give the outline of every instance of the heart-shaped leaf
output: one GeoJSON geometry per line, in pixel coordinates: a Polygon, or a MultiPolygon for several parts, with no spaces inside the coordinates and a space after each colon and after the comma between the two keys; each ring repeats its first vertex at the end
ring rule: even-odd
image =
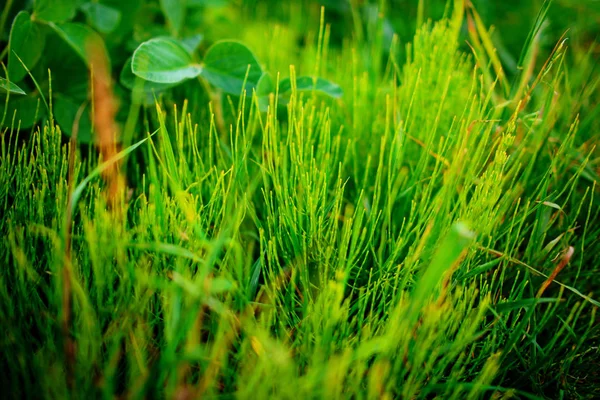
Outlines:
{"type": "Polygon", "coordinates": [[[86,62],[81,58],[79,54],[66,44],[63,38],[56,34],[48,34],[44,50],[44,68],[52,70],[52,89],[54,93],[60,93],[78,101],[82,101],[88,98],[89,94],[90,86],[89,80],[90,76],[86,62]]]}
{"type": "Polygon", "coordinates": [[[21,130],[30,128],[41,118],[45,111],[45,107],[41,104],[39,96],[33,95],[29,95],[27,96],[20,96],[15,98],[11,98],[8,103],[8,107],[5,107],[5,101],[0,101],[0,123],[5,113],[6,113],[3,126],[6,127],[12,127],[14,117],[14,126],[16,129],[19,125],[21,130]]]}
{"type": "MultiPolygon", "coordinates": [[[[321,78],[315,78],[308,76],[303,76],[296,79],[296,90],[302,92],[315,91],[324,94],[333,98],[340,98],[343,94],[342,89],[336,84],[328,80],[321,78]]],[[[292,83],[290,78],[286,78],[281,81],[279,86],[280,94],[284,94],[291,93],[292,89],[292,83]]]]}
{"type": "Polygon", "coordinates": [[[75,16],[77,5],[77,0],[35,0],[34,7],[34,18],[43,21],[61,23],[70,20],[75,16]]]}
{"type": "Polygon", "coordinates": [[[111,31],[111,37],[115,40],[119,42],[125,37],[132,38],[132,30],[134,29],[134,25],[138,24],[140,19],[136,17],[127,17],[130,16],[136,16],[142,7],[147,2],[144,0],[102,0],[102,4],[110,7],[118,11],[121,16],[117,27],[111,31]]]}
{"type": "Polygon", "coordinates": [[[203,39],[203,35],[201,34],[197,34],[189,37],[184,38],[180,40],[181,43],[186,49],[190,54],[192,54],[197,50],[201,43],[203,39]]]}
{"type": "Polygon", "coordinates": [[[181,39],[175,39],[168,35],[168,33],[161,27],[155,27],[149,32],[153,37],[153,39],[163,39],[169,41],[173,41],[177,43],[183,47],[189,54],[193,59],[193,53],[197,50],[201,43],[204,37],[202,34],[198,34],[194,35],[181,39]]]}
{"type": "Polygon", "coordinates": [[[120,23],[121,17],[121,13],[119,10],[101,3],[91,2],[83,4],[80,8],[86,16],[90,24],[96,28],[99,31],[106,34],[114,31],[120,23]]]}
{"type": "Polygon", "coordinates": [[[274,92],[275,88],[271,75],[267,72],[262,75],[257,84],[256,90],[256,94],[258,98],[259,109],[261,112],[265,112],[268,110],[269,102],[269,95],[274,92]]]}
{"type": "Polygon", "coordinates": [[[130,90],[142,91],[150,93],[163,91],[175,86],[178,83],[158,83],[141,79],[132,73],[132,58],[130,57],[125,63],[121,71],[120,76],[120,83],[126,88],[130,90]],[[136,79],[140,80],[136,83],[136,79]]]}
{"type": "Polygon", "coordinates": [[[202,70],[201,66],[195,63],[192,57],[185,47],[175,40],[164,38],[156,38],[145,42],[140,45],[133,54],[132,63],[132,72],[136,75],[146,80],[159,83],[178,83],[199,76],[202,70]]]}
{"type": "Polygon", "coordinates": [[[267,96],[275,91],[275,86],[273,80],[271,76],[267,71],[261,77],[258,82],[256,86],[256,95],[259,97],[267,96]]]}
{"type": "Polygon", "coordinates": [[[67,23],[59,25],[53,24],[49,24],[57,33],[79,56],[88,66],[90,65],[92,56],[98,56],[97,52],[102,52],[105,59],[109,59],[107,51],[102,37],[92,29],[86,25],[78,23],[67,23]]]}
{"type": "Polygon", "coordinates": [[[74,123],[81,107],[84,107],[78,122],[77,142],[86,144],[93,143],[92,132],[92,125],[90,117],[90,108],[88,102],[80,104],[64,95],[57,95],[54,99],[54,117],[64,133],[72,137],[74,123]]]}
{"type": "Polygon", "coordinates": [[[257,85],[263,73],[261,67],[253,53],[244,45],[235,41],[219,41],[209,48],[204,58],[203,68],[201,74],[211,84],[229,94],[240,95],[244,89],[248,94],[257,85]]]}
{"type": "Polygon", "coordinates": [[[171,31],[171,33],[174,37],[178,36],[184,21],[185,17],[186,6],[186,2],[181,0],[160,0],[160,4],[164,14],[166,18],[171,31]]]}
{"type": "Polygon", "coordinates": [[[43,50],[45,41],[45,37],[37,24],[32,21],[29,13],[22,11],[15,17],[12,26],[9,41],[8,74],[8,78],[13,82],[19,82],[26,76],[27,72],[21,63],[21,60],[26,66],[31,71],[41,57],[43,50]]]}
{"type": "Polygon", "coordinates": [[[0,78],[0,91],[5,91],[3,92],[18,94],[25,95],[26,93],[19,87],[15,84],[3,78],[0,78]]]}

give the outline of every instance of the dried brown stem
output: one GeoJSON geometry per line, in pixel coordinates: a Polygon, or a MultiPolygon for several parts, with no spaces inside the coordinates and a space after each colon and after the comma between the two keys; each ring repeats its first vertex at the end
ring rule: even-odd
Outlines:
{"type": "Polygon", "coordinates": [[[538,291],[537,297],[540,298],[549,285],[553,282],[556,277],[561,271],[569,262],[574,252],[574,248],[571,246],[569,246],[568,250],[564,253],[559,263],[552,273],[544,282],[538,291]]]}
{"type": "MultiPolygon", "coordinates": [[[[92,97],[94,117],[93,121],[96,135],[96,144],[103,160],[109,160],[116,156],[119,152],[117,140],[118,127],[115,121],[117,110],[117,102],[113,93],[111,76],[107,56],[103,50],[90,45],[87,50],[91,60],[92,82],[92,97]]],[[[112,210],[119,214],[120,210],[118,206],[123,196],[125,188],[125,179],[121,172],[121,164],[116,161],[101,174],[107,185],[106,197],[108,204],[112,210]]]]}

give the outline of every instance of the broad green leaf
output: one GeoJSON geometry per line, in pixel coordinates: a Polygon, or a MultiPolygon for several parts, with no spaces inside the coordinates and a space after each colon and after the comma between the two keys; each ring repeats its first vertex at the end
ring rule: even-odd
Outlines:
{"type": "Polygon", "coordinates": [[[96,28],[99,31],[103,33],[109,33],[114,31],[120,23],[121,17],[121,13],[119,10],[101,3],[93,2],[89,2],[84,4],[80,7],[86,16],[90,24],[96,28]]]}
{"type": "Polygon", "coordinates": [[[62,94],[76,101],[81,102],[88,98],[90,86],[89,81],[90,75],[85,61],[57,34],[49,34],[46,41],[43,60],[45,69],[50,69],[52,73],[52,88],[53,92],[62,94]]]}
{"type": "Polygon", "coordinates": [[[30,14],[22,10],[15,18],[12,25],[9,41],[8,74],[8,78],[13,82],[20,82],[28,73],[19,60],[19,57],[30,71],[32,70],[41,57],[43,50],[45,41],[45,37],[37,24],[31,20],[30,14]]]}
{"type": "Polygon", "coordinates": [[[84,109],[79,120],[79,126],[77,134],[77,142],[82,143],[93,143],[92,134],[92,125],[90,117],[90,110],[89,101],[79,104],[66,96],[62,95],[56,95],[54,99],[54,104],[53,111],[55,119],[65,134],[72,137],[74,123],[80,108],[83,104],[84,109]]]}
{"type": "Polygon", "coordinates": [[[70,20],[75,16],[77,5],[77,0],[35,0],[33,18],[39,20],[50,22],[60,23],[70,20]]]}
{"type": "Polygon", "coordinates": [[[13,122],[13,116],[15,123],[15,128],[20,125],[20,129],[27,129],[33,127],[35,123],[39,120],[44,113],[45,109],[38,96],[33,95],[14,97],[9,100],[7,109],[5,106],[5,100],[0,100],[0,123],[6,109],[6,117],[3,126],[6,127],[11,127],[13,122]]]}
{"type": "Polygon", "coordinates": [[[160,4],[164,14],[166,18],[172,34],[176,38],[179,34],[185,18],[186,4],[186,0],[160,0],[160,4]]]}
{"type": "Polygon", "coordinates": [[[247,47],[240,43],[235,41],[219,41],[209,48],[204,58],[203,68],[201,74],[204,78],[214,86],[229,94],[240,95],[244,89],[249,93],[255,88],[262,75],[262,69],[253,53],[247,47]]]}
{"type": "Polygon", "coordinates": [[[168,89],[178,84],[176,83],[158,83],[142,79],[133,74],[132,69],[132,58],[130,57],[125,63],[121,71],[120,76],[120,83],[126,88],[130,90],[141,90],[147,92],[160,92],[168,89]],[[136,79],[138,79],[140,83],[136,83],[136,79]]]}
{"type": "Polygon", "coordinates": [[[189,37],[184,38],[180,40],[181,43],[186,49],[190,54],[192,54],[197,50],[201,43],[203,39],[203,35],[201,34],[197,34],[189,37]]]}
{"type": "MultiPolygon", "coordinates": [[[[316,78],[316,80],[309,76],[303,76],[296,79],[296,90],[299,91],[314,91],[313,90],[334,98],[339,98],[343,95],[343,91],[337,84],[322,78],[316,78]]],[[[292,85],[290,78],[285,78],[280,82],[279,89],[281,94],[291,93],[292,85]]]]}
{"type": "Polygon", "coordinates": [[[272,79],[271,75],[266,71],[261,77],[258,82],[256,86],[256,93],[258,97],[267,96],[275,91],[275,86],[272,79]]]}
{"type": "Polygon", "coordinates": [[[192,57],[194,52],[198,49],[204,37],[202,34],[198,34],[194,35],[181,39],[175,39],[169,35],[163,28],[159,27],[155,27],[147,33],[151,33],[154,39],[158,39],[176,42],[176,43],[180,44],[192,57]]]}
{"type": "Polygon", "coordinates": [[[257,84],[256,90],[256,94],[258,98],[259,109],[261,112],[265,112],[268,110],[269,102],[269,95],[274,92],[275,88],[273,81],[269,73],[267,72],[262,75],[257,84]]]}
{"type": "MultiPolygon", "coordinates": [[[[24,95],[26,94],[20,87],[4,78],[0,78],[0,91],[3,91],[9,93],[19,94],[24,95]]],[[[1,98],[0,101],[2,101],[1,98]]]]}
{"type": "Polygon", "coordinates": [[[92,29],[83,24],[77,23],[66,23],[61,25],[53,24],[49,24],[57,33],[79,56],[88,66],[90,65],[92,52],[96,52],[100,51],[104,53],[104,57],[108,60],[109,58],[102,37],[92,29]]]}
{"type": "Polygon", "coordinates": [[[126,34],[130,37],[135,24],[136,25],[140,19],[137,16],[145,1],[143,0],[103,0],[102,3],[103,4],[119,11],[121,17],[117,26],[111,33],[111,38],[114,38],[118,43],[126,34]]]}
{"type": "Polygon", "coordinates": [[[178,83],[188,79],[194,78],[200,75],[202,68],[199,64],[196,64],[186,48],[176,41],[171,39],[161,38],[156,38],[145,42],[140,45],[133,54],[132,63],[132,72],[136,75],[146,80],[159,83],[178,83]]]}

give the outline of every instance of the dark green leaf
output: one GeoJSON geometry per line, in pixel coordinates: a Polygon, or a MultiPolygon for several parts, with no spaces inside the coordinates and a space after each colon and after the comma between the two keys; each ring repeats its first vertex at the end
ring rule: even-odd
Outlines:
{"type": "Polygon", "coordinates": [[[160,0],[160,4],[164,14],[167,20],[173,36],[176,37],[178,36],[182,26],[185,18],[186,2],[185,0],[160,0]]]}
{"type": "MultiPolygon", "coordinates": [[[[309,76],[303,76],[296,79],[296,91],[315,91],[334,98],[339,98],[343,95],[343,91],[337,84],[322,78],[317,78],[315,79],[309,76]]],[[[281,94],[291,93],[292,85],[290,78],[285,78],[280,82],[279,89],[281,94]]]]}
{"type": "Polygon", "coordinates": [[[35,0],[34,7],[34,19],[43,20],[41,21],[61,23],[72,19],[75,15],[77,4],[77,0],[35,0]]]}
{"type": "Polygon", "coordinates": [[[80,57],[89,67],[91,60],[90,56],[98,51],[103,52],[106,59],[109,59],[104,42],[100,35],[86,25],[78,23],[66,23],[61,25],[51,24],[52,27],[58,34],[80,57]]]}
{"type": "Polygon", "coordinates": [[[119,10],[101,3],[89,2],[82,5],[81,9],[88,19],[89,23],[102,33],[108,33],[113,32],[120,23],[121,13],[119,10]]]}
{"type": "Polygon", "coordinates": [[[45,38],[37,24],[32,21],[29,13],[22,11],[14,19],[10,34],[9,45],[8,70],[8,78],[13,82],[19,82],[26,76],[27,72],[19,60],[19,57],[30,71],[39,60],[42,54],[44,46],[45,38]]]}
{"type": "Polygon", "coordinates": [[[32,127],[40,118],[43,114],[45,110],[44,106],[41,104],[38,96],[28,95],[9,99],[8,107],[5,109],[5,101],[0,101],[0,121],[1,121],[6,109],[6,117],[3,126],[6,127],[11,127],[14,119],[14,127],[20,126],[21,129],[27,129],[32,127]]]}
{"type": "Polygon", "coordinates": [[[143,0],[103,0],[102,3],[116,10],[118,10],[121,16],[118,26],[110,33],[111,37],[117,41],[119,41],[127,35],[131,39],[131,33],[135,25],[138,23],[139,19],[137,16],[142,6],[143,0]]]}
{"type": "Polygon", "coordinates": [[[136,75],[146,80],[159,83],[178,83],[188,79],[194,78],[201,74],[202,67],[194,62],[192,57],[189,53],[181,44],[174,40],[163,38],[156,38],[143,43],[137,48],[133,55],[132,62],[132,72],[136,75]]]}
{"type": "Polygon", "coordinates": [[[198,34],[191,36],[180,40],[181,43],[186,49],[190,54],[192,54],[197,50],[201,43],[203,39],[203,35],[201,34],[198,34]]]}
{"type": "Polygon", "coordinates": [[[70,137],[73,133],[73,126],[80,108],[82,105],[85,107],[81,114],[77,135],[77,142],[82,143],[93,143],[92,132],[92,125],[90,117],[90,109],[88,100],[85,103],[79,104],[73,100],[63,95],[57,95],[54,100],[54,117],[64,133],[70,137]]]}
{"type": "Polygon", "coordinates": [[[261,77],[257,85],[256,90],[256,94],[258,98],[259,108],[260,112],[265,112],[268,110],[269,102],[269,95],[274,92],[275,87],[272,79],[269,73],[265,72],[261,77]]]}
{"type": "Polygon", "coordinates": [[[8,93],[12,93],[24,95],[26,94],[22,89],[15,84],[3,78],[0,78],[0,91],[3,91],[8,93]]]}
{"type": "Polygon", "coordinates": [[[271,75],[266,71],[261,77],[258,82],[256,88],[256,92],[257,96],[261,97],[263,96],[267,96],[275,91],[275,86],[273,82],[271,75]]]}
{"type": "Polygon", "coordinates": [[[235,95],[240,95],[244,89],[249,93],[255,88],[262,75],[262,70],[255,56],[247,47],[240,43],[235,41],[222,41],[216,43],[209,48],[205,56],[202,72],[202,76],[213,85],[227,93],[235,95]],[[244,87],[244,80],[246,83],[244,87]]]}
{"type": "Polygon", "coordinates": [[[43,73],[50,69],[52,73],[52,86],[53,92],[62,94],[76,101],[81,102],[88,98],[90,86],[89,81],[90,75],[86,64],[76,52],[57,34],[49,34],[45,44],[43,61],[45,64],[43,73]]]}

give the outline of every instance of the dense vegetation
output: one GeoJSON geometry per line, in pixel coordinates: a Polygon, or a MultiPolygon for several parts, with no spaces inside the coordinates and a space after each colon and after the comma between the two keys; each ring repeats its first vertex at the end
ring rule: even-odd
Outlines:
{"type": "Polygon", "coordinates": [[[388,0],[266,1],[252,0],[6,0],[0,10],[0,205],[0,323],[0,389],[9,398],[436,398],[590,398],[600,398],[600,209],[599,204],[600,144],[599,1],[388,0]]]}

